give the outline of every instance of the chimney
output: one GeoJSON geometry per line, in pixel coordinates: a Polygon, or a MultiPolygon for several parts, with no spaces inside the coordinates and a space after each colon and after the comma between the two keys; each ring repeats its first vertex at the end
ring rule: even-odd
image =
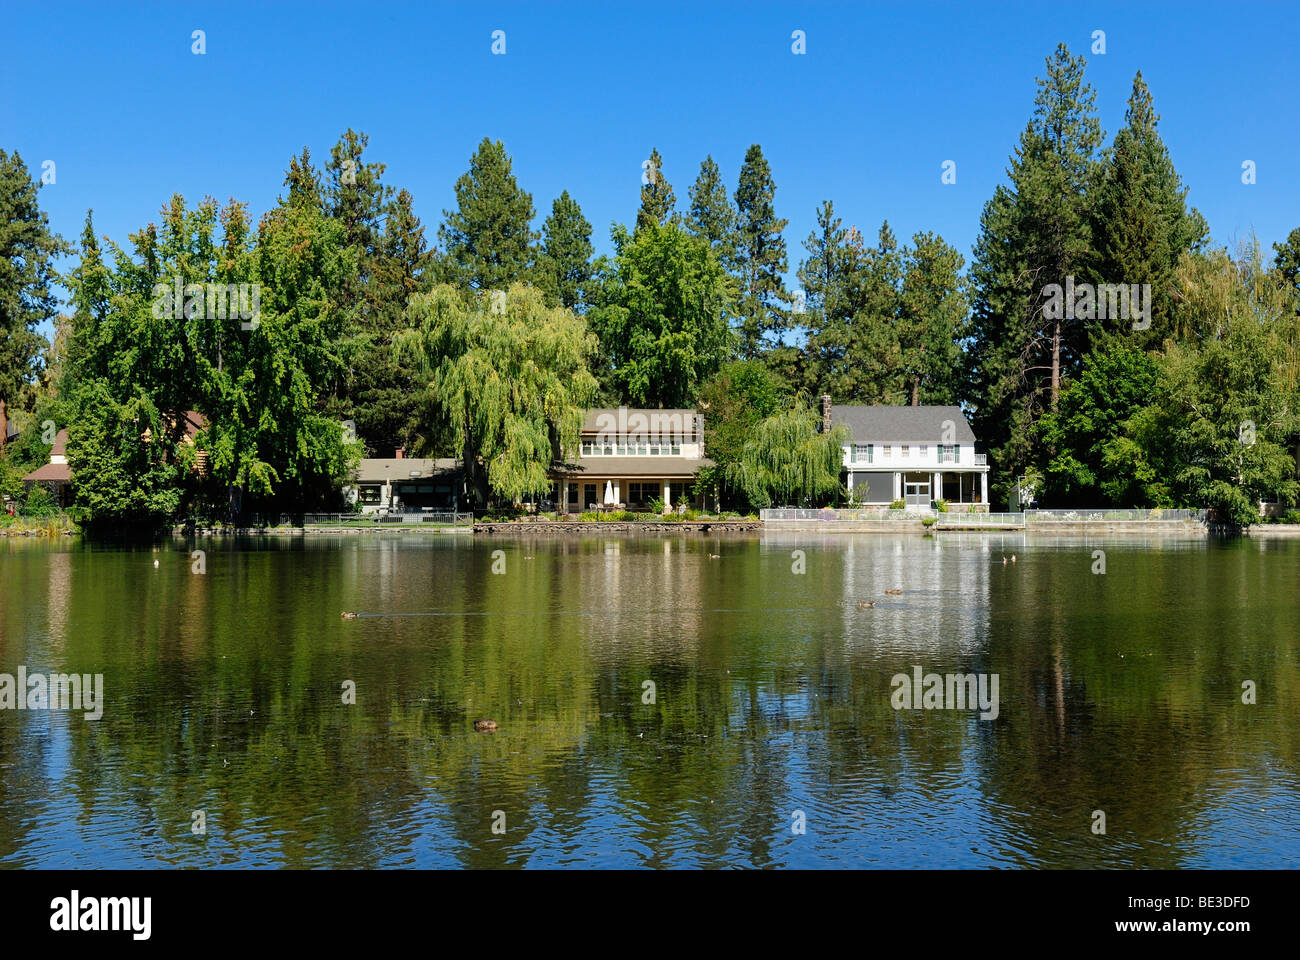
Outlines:
{"type": "Polygon", "coordinates": [[[398,447],[395,452],[395,459],[399,459],[399,460],[404,458],[404,447],[398,447]]]}
{"type": "Polygon", "coordinates": [[[822,433],[829,433],[832,427],[832,407],[831,396],[824,393],[821,397],[822,433]]]}

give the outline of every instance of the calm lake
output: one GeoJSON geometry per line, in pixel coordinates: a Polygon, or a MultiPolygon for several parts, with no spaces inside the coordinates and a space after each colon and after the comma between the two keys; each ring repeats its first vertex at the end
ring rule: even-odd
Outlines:
{"type": "Polygon", "coordinates": [[[517,540],[426,534],[175,541],[144,549],[0,539],[0,672],[103,674],[103,717],[91,721],[79,710],[0,709],[0,867],[238,866],[243,867],[1283,867],[1300,865],[1300,541],[1042,538],[1013,534],[802,536],[517,540]],[[982,720],[977,709],[894,709],[892,677],[922,673],[997,675],[997,718],[982,720]],[[475,733],[475,719],[497,720],[497,732],[475,733]],[[1243,703],[1243,681],[1253,682],[1255,703],[1243,703]]]}

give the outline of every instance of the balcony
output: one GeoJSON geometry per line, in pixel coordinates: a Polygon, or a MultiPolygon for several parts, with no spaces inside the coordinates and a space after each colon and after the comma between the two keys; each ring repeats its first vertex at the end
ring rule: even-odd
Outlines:
{"type": "Polygon", "coordinates": [[[974,454],[974,462],[976,466],[987,466],[987,454],[974,454]]]}

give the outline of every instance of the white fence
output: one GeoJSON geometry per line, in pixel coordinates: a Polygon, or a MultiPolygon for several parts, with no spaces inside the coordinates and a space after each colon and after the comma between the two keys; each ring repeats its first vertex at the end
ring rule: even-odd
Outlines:
{"type": "Polygon", "coordinates": [[[934,515],[929,511],[914,511],[902,509],[870,508],[848,509],[775,508],[760,510],[761,521],[828,521],[885,522],[918,522],[921,518],[934,515]]]}
{"type": "Polygon", "coordinates": [[[935,514],[936,524],[941,527],[951,528],[956,527],[976,528],[989,527],[1005,527],[1010,526],[1021,527],[1025,526],[1025,515],[1021,513],[964,513],[953,511],[935,514]]]}
{"type": "Polygon", "coordinates": [[[1030,509],[1025,512],[1026,521],[1031,524],[1069,523],[1142,522],[1157,522],[1205,523],[1207,511],[1187,509],[1114,509],[1102,508],[1098,509],[1064,510],[1060,509],[1030,509]]]}
{"type": "MultiPolygon", "coordinates": [[[[424,524],[463,525],[472,524],[474,514],[465,512],[447,512],[425,511],[382,514],[328,513],[315,513],[303,514],[300,525],[321,526],[372,526],[380,524],[424,524]]],[[[298,526],[296,518],[285,517],[282,522],[298,526]]]]}

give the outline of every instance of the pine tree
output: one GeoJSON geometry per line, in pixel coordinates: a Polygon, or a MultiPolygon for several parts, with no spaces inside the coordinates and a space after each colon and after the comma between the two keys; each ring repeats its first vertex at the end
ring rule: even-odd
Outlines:
{"type": "Polygon", "coordinates": [[[446,438],[440,433],[441,423],[426,419],[427,393],[410,366],[397,359],[392,345],[405,325],[405,308],[411,297],[423,287],[429,261],[423,225],[414,212],[412,195],[403,188],[385,207],[383,231],[378,240],[370,281],[371,297],[376,307],[354,362],[353,414],[358,434],[373,452],[386,454],[399,448],[410,449],[419,444],[438,453],[444,449],[446,438]]]}
{"type": "Polygon", "coordinates": [[[1175,170],[1167,149],[1156,130],[1159,116],[1155,113],[1150,92],[1139,71],[1135,76],[1126,114],[1126,125],[1118,131],[1106,159],[1092,215],[1095,253],[1091,279],[1096,283],[1151,284],[1151,327],[1143,333],[1134,332],[1130,321],[1113,318],[1097,322],[1100,330],[1133,335],[1140,344],[1157,345],[1170,333],[1169,319],[1173,306],[1174,270],[1182,253],[1201,249],[1207,238],[1207,225],[1199,213],[1185,204],[1188,191],[1175,170]]]}
{"type": "Polygon", "coordinates": [[[592,272],[591,261],[593,250],[591,239],[592,226],[583,215],[580,206],[565,190],[553,203],[551,215],[543,222],[542,247],[538,265],[539,283],[551,302],[579,312],[584,310],[587,291],[592,272]]]}
{"type": "Polygon", "coordinates": [[[652,223],[657,226],[663,226],[675,217],[675,195],[672,187],[663,174],[662,158],[656,149],[652,149],[650,157],[643,169],[643,182],[640,195],[641,201],[637,216],[635,229],[639,230],[652,223]]]}
{"type": "Polygon", "coordinates": [[[689,190],[690,207],[684,222],[688,232],[707,240],[715,251],[719,261],[729,272],[734,271],[736,254],[738,214],[729,196],[717,165],[710,155],[702,162],[699,175],[689,190]]]}
{"type": "Polygon", "coordinates": [[[1273,265],[1275,271],[1295,298],[1297,312],[1300,312],[1300,227],[1292,230],[1284,243],[1274,243],[1273,248],[1276,254],[1273,265]]]}
{"type": "Polygon", "coordinates": [[[478,290],[504,290],[510,284],[527,276],[533,265],[536,234],[529,228],[535,213],[531,195],[520,188],[511,170],[511,161],[502,142],[483,138],[471,160],[470,168],[455,184],[457,210],[444,210],[444,221],[438,232],[445,253],[442,264],[443,279],[460,287],[478,290]]]}
{"type": "Polygon", "coordinates": [[[740,331],[742,356],[753,358],[763,350],[767,336],[779,339],[789,323],[783,275],[787,268],[787,250],[782,232],[789,221],[776,217],[774,207],[775,184],[768,164],[758,144],[753,144],[746,152],[735,197],[738,214],[737,247],[737,271],[740,282],[740,331]]]}
{"type": "Polygon", "coordinates": [[[912,405],[929,404],[951,405],[957,402],[960,376],[961,342],[969,309],[962,269],[964,262],[960,254],[937,235],[923,231],[913,236],[912,247],[903,250],[904,272],[900,302],[901,311],[899,320],[903,373],[912,405]]]}
{"type": "Polygon", "coordinates": [[[41,184],[32,178],[18,153],[9,154],[0,148],[0,455],[7,440],[7,407],[16,399],[21,388],[36,375],[41,351],[47,342],[36,331],[38,324],[57,316],[57,300],[50,285],[59,279],[52,260],[57,256],[71,251],[71,247],[57,234],[50,232],[47,213],[40,209],[38,195],[41,184]]]}
{"type": "Polygon", "coordinates": [[[1043,288],[1085,275],[1091,255],[1090,191],[1098,179],[1097,152],[1103,136],[1094,111],[1094,92],[1083,80],[1084,59],[1073,57],[1063,43],[1047,61],[1047,77],[1039,79],[1034,114],[1023,132],[1010,162],[1010,185],[999,185],[983,211],[973,267],[973,343],[968,358],[968,388],[975,407],[975,430],[989,446],[1002,477],[1012,477],[1035,456],[1036,423],[1046,409],[1055,408],[1063,377],[1077,369],[1088,339],[1084,321],[1049,317],[1043,288]]]}

